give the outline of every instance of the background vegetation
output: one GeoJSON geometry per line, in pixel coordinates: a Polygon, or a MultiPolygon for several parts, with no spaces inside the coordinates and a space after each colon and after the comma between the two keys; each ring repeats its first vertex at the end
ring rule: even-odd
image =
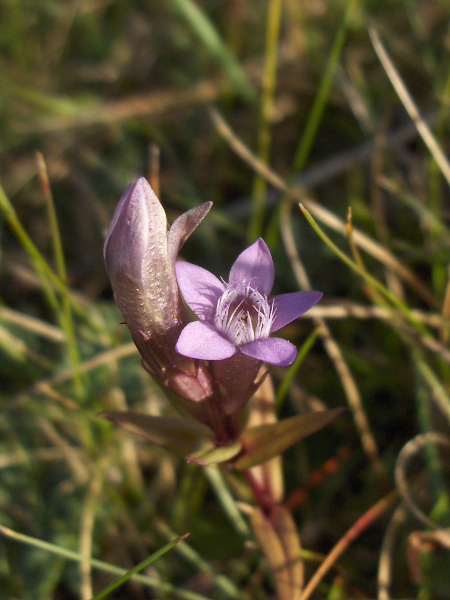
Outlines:
{"type": "Polygon", "coordinates": [[[185,209],[213,199],[213,210],[183,250],[183,257],[225,277],[238,252],[260,235],[269,243],[277,267],[276,294],[308,286],[325,292],[322,303],[285,331],[300,346],[312,333],[314,342],[286,391],[285,371],[273,370],[283,417],[319,406],[350,405],[349,416],[285,454],[286,500],[295,517],[302,537],[308,580],[340,539],[345,549],[315,590],[316,598],[449,598],[449,362],[446,291],[449,248],[448,102],[450,97],[449,6],[442,0],[262,0],[141,2],[130,0],[0,0],[0,205],[2,209],[0,305],[0,533],[0,597],[11,599],[91,599],[115,579],[102,564],[80,561],[84,556],[129,569],[181,534],[192,536],[145,570],[145,580],[129,582],[114,593],[116,598],[266,599],[274,596],[269,572],[218,471],[188,465],[95,417],[100,411],[130,408],[153,414],[167,414],[172,410],[148,377],[114,304],[102,260],[103,236],[122,191],[140,174],[155,178],[155,146],[160,151],[160,195],[171,221],[185,209]],[[319,236],[297,206],[300,200],[336,247],[319,236]],[[400,86],[402,80],[425,121],[419,123],[400,86]],[[39,539],[54,546],[37,547],[39,539]],[[353,216],[346,227],[348,206],[353,216]]]}

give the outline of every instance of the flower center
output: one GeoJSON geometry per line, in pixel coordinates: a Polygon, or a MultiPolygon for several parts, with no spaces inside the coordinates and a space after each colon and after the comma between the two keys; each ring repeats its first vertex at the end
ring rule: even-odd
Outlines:
{"type": "Polygon", "coordinates": [[[256,340],[265,339],[269,337],[275,314],[275,307],[267,301],[267,297],[248,285],[240,287],[228,286],[218,301],[214,318],[214,325],[219,332],[237,347],[256,340]]]}

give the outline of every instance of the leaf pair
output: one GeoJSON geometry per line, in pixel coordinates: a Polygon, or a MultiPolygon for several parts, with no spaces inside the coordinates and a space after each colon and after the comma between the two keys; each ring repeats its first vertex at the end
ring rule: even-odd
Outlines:
{"type": "Polygon", "coordinates": [[[240,470],[246,470],[254,466],[259,465],[282,453],[291,446],[328,425],[344,412],[345,407],[298,415],[281,421],[247,429],[241,434],[240,438],[225,446],[215,445],[212,431],[208,427],[197,422],[179,418],[156,417],[130,412],[109,412],[98,415],[131,432],[142,437],[180,456],[187,457],[188,461],[204,466],[214,464],[227,463],[240,470]]]}

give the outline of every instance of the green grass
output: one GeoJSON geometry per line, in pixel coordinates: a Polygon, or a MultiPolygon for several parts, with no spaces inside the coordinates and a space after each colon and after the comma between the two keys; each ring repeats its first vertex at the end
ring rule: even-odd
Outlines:
{"type": "Polygon", "coordinates": [[[253,539],[243,504],[252,501],[244,482],[227,473],[189,465],[96,417],[100,412],[129,409],[171,417],[170,404],[144,370],[112,298],[102,256],[103,239],[120,194],[133,179],[151,173],[150,143],[160,149],[160,195],[171,222],[186,209],[212,199],[213,210],[183,249],[183,257],[225,277],[237,254],[259,235],[269,243],[276,266],[276,294],[309,287],[325,292],[320,305],[284,331],[303,351],[290,371],[272,370],[282,418],[313,408],[350,405],[349,415],[288,451],[284,458],[286,501],[294,516],[303,545],[307,592],[317,598],[394,598],[447,599],[450,594],[448,578],[450,376],[448,264],[450,256],[448,166],[449,33],[450,11],[445,2],[342,0],[331,2],[262,1],[82,2],[6,0],[0,3],[0,262],[0,595],[8,600],[190,598],[267,600],[274,597],[273,578],[253,539]],[[107,586],[160,551],[154,564],[110,593],[107,586]],[[412,123],[397,74],[426,123],[412,123]],[[410,534],[432,533],[408,565],[410,534]],[[172,548],[165,546],[189,531],[191,537],[172,548]],[[377,31],[390,61],[386,59],[370,29],[377,31]],[[308,586],[321,564],[317,589],[308,586]]]}

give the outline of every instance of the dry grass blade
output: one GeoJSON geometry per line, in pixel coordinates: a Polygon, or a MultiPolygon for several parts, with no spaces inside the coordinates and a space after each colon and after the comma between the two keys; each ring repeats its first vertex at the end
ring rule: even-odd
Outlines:
{"type": "MultiPolygon", "coordinates": [[[[318,328],[328,355],[333,364],[342,384],[360,436],[362,445],[369,461],[379,475],[383,473],[383,468],[379,458],[379,451],[368,420],[363,408],[361,396],[353,376],[346,362],[340,349],[324,319],[317,316],[314,321],[318,328]]],[[[292,266],[300,288],[304,290],[311,289],[308,276],[302,264],[296,248],[295,242],[291,227],[291,219],[289,213],[289,205],[285,202],[281,217],[281,231],[287,254],[292,266]]]]}
{"type": "MultiPolygon", "coordinates": [[[[313,216],[336,232],[346,236],[347,230],[345,221],[336,216],[329,210],[321,206],[316,202],[306,197],[303,189],[290,189],[284,180],[268,166],[263,164],[232,130],[218,111],[214,108],[210,108],[210,116],[218,132],[242,160],[263,177],[278,190],[289,196],[293,200],[301,201],[313,216]]],[[[404,281],[432,306],[437,307],[436,299],[430,290],[416,276],[411,270],[406,267],[390,252],[380,244],[358,229],[354,227],[353,232],[354,243],[392,271],[396,272],[404,281]]]]}
{"type": "Polygon", "coordinates": [[[395,510],[387,528],[384,537],[380,553],[378,572],[378,593],[377,600],[391,600],[390,589],[393,573],[394,549],[394,542],[400,528],[406,520],[407,516],[407,512],[404,505],[400,503],[400,506],[395,510]]]}
{"type": "Polygon", "coordinates": [[[360,535],[377,519],[391,507],[397,498],[397,492],[393,491],[379,501],[361,517],[352,526],[327,555],[324,561],[310,580],[305,588],[300,600],[308,600],[322,580],[339,558],[360,535]]]}
{"type": "Polygon", "coordinates": [[[23,329],[37,335],[56,343],[63,343],[65,339],[64,335],[60,328],[36,318],[3,306],[0,306],[0,320],[18,326],[23,329]]]}
{"type": "Polygon", "coordinates": [[[73,480],[77,486],[83,486],[89,481],[91,474],[91,464],[86,460],[86,456],[80,452],[78,448],[71,446],[67,441],[49,421],[39,416],[38,423],[41,430],[50,443],[59,448],[73,474],[73,480]]]}
{"type": "Polygon", "coordinates": [[[407,443],[403,448],[398,456],[395,471],[395,477],[397,488],[403,500],[405,507],[421,522],[427,527],[434,529],[439,528],[439,525],[429,518],[415,502],[411,496],[411,486],[407,483],[406,471],[409,461],[413,458],[421,451],[431,444],[450,449],[450,438],[440,433],[434,432],[426,432],[428,433],[418,435],[407,443]]]}
{"type": "Polygon", "coordinates": [[[419,133],[439,167],[448,184],[450,185],[450,165],[446,157],[424,119],[422,117],[407,88],[389,56],[385,48],[377,31],[372,28],[369,32],[374,48],[393,86],[405,108],[416,126],[419,133]]]}
{"type": "MultiPolygon", "coordinates": [[[[375,319],[392,322],[393,320],[392,310],[381,306],[367,306],[347,301],[343,301],[338,304],[320,305],[314,307],[307,312],[302,318],[306,319],[319,317],[326,319],[345,319],[349,318],[362,320],[375,319]]],[[[416,320],[424,324],[434,328],[439,329],[445,326],[448,327],[448,317],[444,319],[439,313],[430,313],[419,310],[412,310],[411,313],[416,320]]]]}
{"type": "MultiPolygon", "coordinates": [[[[12,409],[16,408],[27,401],[30,396],[43,393],[47,395],[49,387],[60,385],[69,381],[74,377],[74,371],[70,369],[54,375],[44,380],[41,380],[32,385],[27,391],[21,392],[12,398],[7,409],[12,409]]],[[[78,373],[86,373],[102,366],[104,366],[136,353],[136,346],[131,342],[101,353],[92,358],[82,362],[79,366],[78,373]]]]}
{"type": "Polygon", "coordinates": [[[220,97],[224,90],[229,89],[229,85],[224,82],[212,80],[205,80],[185,90],[179,90],[177,94],[173,94],[173,90],[159,91],[152,94],[141,94],[131,95],[123,99],[100,102],[93,108],[87,107],[82,109],[78,107],[78,103],[74,101],[72,114],[62,116],[54,115],[38,119],[31,130],[29,124],[23,125],[21,133],[28,134],[43,132],[47,133],[63,131],[73,129],[90,127],[101,124],[106,125],[140,117],[157,117],[190,105],[202,104],[215,101],[220,97]]]}
{"type": "Polygon", "coordinates": [[[100,506],[99,497],[103,483],[103,470],[99,467],[89,483],[81,517],[80,528],[80,555],[87,560],[80,562],[79,566],[81,583],[80,595],[82,600],[88,600],[93,597],[92,572],[92,567],[89,561],[92,556],[92,552],[93,536],[96,512],[100,506]]]}

